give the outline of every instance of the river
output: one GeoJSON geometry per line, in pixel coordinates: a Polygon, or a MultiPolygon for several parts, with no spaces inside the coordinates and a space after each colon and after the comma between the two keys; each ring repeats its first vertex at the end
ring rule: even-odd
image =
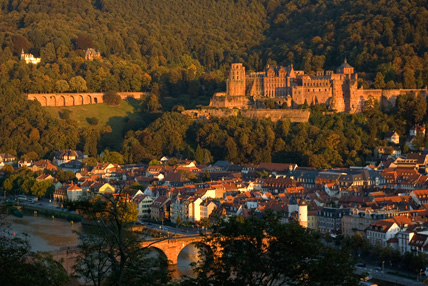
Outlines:
{"type": "MultiPolygon", "coordinates": [[[[32,251],[54,251],[64,247],[73,247],[78,245],[78,236],[76,232],[80,232],[82,229],[81,223],[71,223],[62,219],[46,217],[38,214],[37,216],[26,213],[22,219],[11,215],[5,219],[10,223],[10,231],[18,236],[27,235],[32,251]]],[[[192,271],[189,264],[196,261],[198,253],[197,248],[193,245],[189,245],[180,252],[177,265],[170,266],[173,278],[178,278],[184,275],[192,275],[192,271]]]]}

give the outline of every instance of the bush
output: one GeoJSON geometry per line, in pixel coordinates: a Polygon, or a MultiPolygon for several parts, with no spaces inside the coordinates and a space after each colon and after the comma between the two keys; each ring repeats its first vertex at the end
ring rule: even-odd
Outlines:
{"type": "Polygon", "coordinates": [[[99,121],[99,119],[95,117],[90,117],[92,118],[87,118],[87,122],[92,125],[98,125],[99,121]]]}
{"type": "Polygon", "coordinates": [[[63,109],[60,113],[60,117],[65,120],[66,120],[70,119],[70,115],[72,112],[72,111],[67,109],[63,109]]]}
{"type": "Polygon", "coordinates": [[[121,101],[121,97],[117,93],[112,91],[107,91],[109,92],[104,93],[103,98],[103,102],[108,105],[119,105],[121,101]]]}

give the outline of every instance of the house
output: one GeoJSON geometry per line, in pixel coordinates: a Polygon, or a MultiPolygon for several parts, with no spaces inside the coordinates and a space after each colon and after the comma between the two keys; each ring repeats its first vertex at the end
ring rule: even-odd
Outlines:
{"type": "Polygon", "coordinates": [[[200,220],[204,219],[208,219],[214,210],[215,208],[216,210],[217,206],[212,199],[208,198],[200,204],[200,220]]]}
{"type": "Polygon", "coordinates": [[[102,59],[100,52],[98,52],[94,49],[92,48],[88,48],[85,52],[85,60],[93,61],[95,59],[102,59]]]}
{"type": "Polygon", "coordinates": [[[397,132],[386,132],[384,135],[384,139],[388,141],[389,143],[396,144],[397,144],[398,146],[400,137],[397,132]]]}
{"type": "Polygon", "coordinates": [[[425,135],[425,127],[423,124],[422,126],[418,125],[415,125],[411,127],[409,131],[409,135],[412,136],[417,136],[418,134],[425,135]]]}
{"type": "Polygon", "coordinates": [[[308,211],[308,221],[307,228],[308,228],[315,231],[319,231],[318,222],[318,212],[315,210],[311,210],[313,211],[308,211]]]}
{"type": "Polygon", "coordinates": [[[380,246],[385,247],[395,245],[397,249],[399,241],[398,241],[396,236],[401,230],[401,228],[412,223],[410,219],[404,216],[397,216],[393,218],[380,220],[372,223],[370,225],[366,230],[367,238],[369,242],[373,245],[379,244],[380,246]]]}
{"type": "Polygon", "coordinates": [[[55,178],[52,176],[48,174],[43,174],[39,176],[36,179],[36,181],[40,181],[51,180],[53,181],[55,178]]]}
{"type": "Polygon", "coordinates": [[[387,146],[379,146],[374,148],[374,156],[378,159],[384,160],[389,159],[387,158],[391,156],[395,159],[401,156],[401,150],[399,147],[387,146]]]}
{"type": "Polygon", "coordinates": [[[342,221],[342,234],[346,236],[351,236],[357,233],[361,233],[362,237],[366,238],[366,229],[373,223],[380,220],[389,218],[399,214],[394,210],[384,210],[382,209],[378,210],[374,210],[370,208],[351,208],[345,210],[344,215],[342,221]]]}
{"type": "Polygon", "coordinates": [[[33,160],[22,159],[24,160],[19,160],[18,163],[18,168],[27,167],[31,167],[33,162],[31,161],[33,160]]]}
{"type": "Polygon", "coordinates": [[[114,194],[116,190],[115,189],[113,186],[108,183],[100,182],[93,182],[89,188],[90,191],[93,196],[96,195],[114,194]]]}
{"type": "Polygon", "coordinates": [[[81,168],[83,164],[81,161],[77,160],[72,160],[58,165],[58,167],[64,170],[74,172],[74,173],[78,172],[81,168]]]}
{"type": "Polygon", "coordinates": [[[385,219],[383,220],[377,221],[370,224],[370,226],[366,229],[367,237],[368,241],[373,245],[379,245],[386,248],[388,240],[394,238],[397,233],[398,233],[400,229],[398,225],[391,219],[385,219]]]}
{"type": "Polygon", "coordinates": [[[69,185],[63,185],[60,187],[55,189],[53,196],[54,200],[60,202],[62,202],[66,200],[67,198],[67,189],[71,186],[69,185]]]}
{"type": "Polygon", "coordinates": [[[417,150],[418,148],[416,145],[417,138],[423,138],[425,135],[425,126],[414,125],[409,131],[409,135],[407,139],[405,144],[412,150],[417,150]]]}
{"type": "Polygon", "coordinates": [[[140,193],[133,198],[132,201],[137,205],[138,215],[139,216],[146,217],[150,217],[151,207],[151,206],[154,201],[150,196],[148,196],[144,195],[141,191],[139,191],[140,193]]]}
{"type": "Polygon", "coordinates": [[[152,219],[160,221],[162,221],[166,219],[170,219],[170,210],[171,200],[169,197],[165,196],[160,196],[155,200],[154,200],[151,206],[151,211],[150,215],[152,219]]]}
{"type": "Polygon", "coordinates": [[[413,200],[419,205],[428,204],[428,190],[426,189],[422,189],[424,190],[414,190],[410,192],[410,195],[413,200]]]}
{"type": "Polygon", "coordinates": [[[82,162],[83,159],[88,156],[84,155],[81,151],[79,151],[67,149],[65,150],[61,150],[56,152],[54,156],[53,163],[57,165],[58,166],[63,164],[75,160],[82,162]]]}
{"type": "Polygon", "coordinates": [[[29,54],[24,53],[24,50],[22,49],[20,60],[24,60],[26,64],[34,64],[36,65],[41,62],[41,58],[36,58],[32,55],[34,54],[27,53],[29,54]]]}
{"type": "Polygon", "coordinates": [[[83,192],[82,188],[74,184],[73,183],[71,186],[67,188],[67,199],[71,201],[75,201],[80,200],[86,198],[86,193],[83,192]]]}
{"type": "Polygon", "coordinates": [[[14,163],[17,159],[17,157],[7,153],[0,153],[0,162],[4,162],[6,164],[10,164],[14,163]]]}
{"type": "Polygon", "coordinates": [[[297,186],[297,182],[295,179],[288,177],[267,177],[262,184],[262,188],[263,192],[269,192],[277,194],[278,193],[283,193],[288,188],[297,186]]]}
{"type": "Polygon", "coordinates": [[[319,211],[318,212],[318,227],[320,232],[323,233],[331,233],[336,234],[341,233],[342,223],[342,219],[344,211],[343,209],[328,207],[324,207],[319,211]]]}
{"type": "Polygon", "coordinates": [[[169,158],[165,156],[164,156],[158,161],[163,165],[169,164],[168,163],[169,158]]]}
{"type": "Polygon", "coordinates": [[[52,164],[50,160],[39,160],[32,163],[34,164],[29,168],[34,172],[36,172],[40,170],[42,171],[46,170],[51,171],[57,171],[58,168],[54,165],[52,164]]]}
{"type": "Polygon", "coordinates": [[[413,236],[411,238],[408,244],[410,252],[414,254],[421,252],[425,254],[428,254],[428,232],[426,229],[425,231],[421,231],[415,232],[413,236]]]}

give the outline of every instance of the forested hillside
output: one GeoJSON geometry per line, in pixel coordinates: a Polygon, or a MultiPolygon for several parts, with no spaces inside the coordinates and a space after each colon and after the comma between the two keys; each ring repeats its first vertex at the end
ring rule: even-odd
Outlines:
{"type": "MultiPolygon", "coordinates": [[[[328,122],[338,121],[336,130],[333,123],[319,125],[322,118],[315,113],[307,125],[291,126],[288,134],[273,123],[223,119],[209,123],[193,123],[187,120],[180,121],[175,113],[165,115],[159,122],[161,111],[178,110],[205,103],[216,91],[225,91],[225,75],[231,62],[242,62],[248,70],[262,70],[268,65],[291,65],[308,73],[321,69],[334,69],[346,58],[359,74],[361,86],[381,88],[422,88],[428,85],[428,13],[425,0],[412,1],[328,0],[320,1],[298,0],[183,0],[177,1],[119,0],[0,0],[0,92],[7,100],[0,111],[2,127],[8,136],[0,141],[0,151],[16,151],[19,156],[35,151],[32,156],[46,157],[58,148],[78,148],[93,156],[110,146],[103,143],[103,133],[110,131],[99,126],[79,130],[75,122],[68,119],[53,119],[34,103],[23,103],[23,93],[95,91],[152,91],[154,97],[140,103],[141,125],[130,120],[125,130],[129,131],[122,145],[122,153],[128,162],[147,161],[162,154],[171,155],[180,152],[190,157],[198,156],[201,161],[226,158],[235,162],[294,161],[319,167],[346,165],[362,162],[375,144],[382,143],[369,138],[383,139],[383,132],[395,130],[404,136],[412,123],[423,123],[426,119],[424,105],[414,103],[407,111],[403,104],[390,114],[372,113],[349,117],[343,116],[329,117],[328,122]],[[19,59],[22,50],[42,59],[39,65],[28,65],[19,59]],[[102,59],[85,60],[86,48],[93,48],[101,53],[102,59]],[[337,147],[334,152],[317,141],[317,136],[337,147]],[[418,106],[423,108],[422,115],[413,116],[418,106]],[[298,153],[293,146],[305,146],[298,153]],[[177,121],[171,126],[161,121],[177,121]],[[361,129],[350,131],[358,123],[361,129]],[[49,139],[56,132],[58,139],[49,139]],[[231,130],[230,124],[238,126],[231,130]]],[[[421,99],[403,98],[401,102],[419,102],[421,99]]]]}
{"type": "Polygon", "coordinates": [[[400,87],[422,87],[428,84],[428,14],[425,1],[403,1],[393,0],[377,1],[361,0],[357,1],[341,0],[310,1],[306,0],[218,0],[198,1],[194,0],[166,1],[131,0],[125,1],[101,0],[91,1],[77,0],[47,1],[5,0],[0,2],[1,11],[0,24],[0,58],[2,82],[13,79],[20,80],[19,88],[25,92],[49,92],[61,88],[55,83],[59,80],[70,81],[73,77],[82,76],[86,81],[88,91],[117,90],[147,90],[153,87],[163,95],[177,97],[186,93],[192,97],[211,96],[223,79],[225,70],[231,62],[242,62],[250,69],[261,70],[268,64],[293,65],[308,72],[320,69],[334,69],[346,58],[370,83],[378,71],[382,73],[389,88],[400,87]],[[42,58],[42,63],[37,67],[28,67],[18,60],[22,49],[42,58]],[[91,47],[102,53],[103,61],[88,62],[84,60],[84,49],[91,47]]]}

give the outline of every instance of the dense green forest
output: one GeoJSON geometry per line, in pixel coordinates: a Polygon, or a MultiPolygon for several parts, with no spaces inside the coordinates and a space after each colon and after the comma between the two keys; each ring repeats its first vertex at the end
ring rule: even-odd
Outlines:
{"type": "Polygon", "coordinates": [[[403,87],[410,88],[420,88],[428,85],[428,14],[425,1],[400,1],[396,0],[374,1],[363,0],[357,1],[333,0],[318,1],[300,0],[217,0],[199,1],[191,0],[171,1],[161,0],[157,1],[137,0],[122,1],[102,0],[91,1],[77,0],[48,1],[4,0],[0,3],[2,16],[0,22],[0,68],[2,85],[10,81],[24,92],[45,92],[65,90],[58,80],[67,80],[70,92],[80,88],[72,85],[73,77],[85,78],[87,91],[123,90],[152,90],[163,96],[179,97],[185,95],[192,97],[212,96],[213,91],[223,88],[224,72],[232,62],[243,62],[248,69],[261,70],[268,64],[293,65],[310,73],[320,69],[335,69],[346,57],[366,81],[360,83],[368,86],[378,72],[382,74],[387,88],[403,87]],[[42,58],[42,63],[37,66],[29,66],[18,60],[22,49],[42,58]],[[101,52],[103,60],[85,61],[84,50],[91,47],[101,52]]]}
{"type": "MultiPolygon", "coordinates": [[[[333,0],[318,1],[300,0],[207,0],[157,1],[135,0],[121,1],[45,0],[0,0],[0,93],[2,103],[0,107],[1,131],[0,150],[31,158],[50,157],[55,150],[66,148],[77,148],[94,157],[106,148],[120,151],[126,162],[147,162],[162,155],[178,155],[196,159],[202,163],[219,159],[226,159],[238,163],[269,161],[287,161],[320,168],[364,163],[374,146],[385,144],[383,133],[396,130],[403,137],[412,124],[426,122],[426,103],[422,98],[400,97],[395,110],[381,112],[375,102],[366,105],[364,113],[355,115],[336,114],[323,116],[323,106],[314,108],[309,123],[292,125],[287,121],[271,122],[267,120],[256,121],[240,118],[214,119],[210,122],[192,122],[175,111],[206,103],[215,91],[225,91],[225,75],[231,62],[243,62],[248,70],[261,70],[268,65],[292,65],[309,73],[322,69],[334,69],[346,58],[359,72],[361,86],[381,88],[421,88],[428,85],[428,14],[425,1],[355,1],[333,0]],[[142,120],[130,120],[122,135],[124,139],[121,146],[110,146],[111,129],[94,124],[84,130],[66,115],[61,119],[52,118],[38,103],[25,101],[23,94],[56,91],[152,91],[153,96],[141,100],[137,114],[142,120]],[[39,65],[28,65],[19,59],[22,50],[43,58],[39,65]],[[86,48],[93,48],[101,53],[102,60],[85,61],[86,48]]],[[[425,147],[425,138],[418,138],[418,147],[425,147]]]]}

